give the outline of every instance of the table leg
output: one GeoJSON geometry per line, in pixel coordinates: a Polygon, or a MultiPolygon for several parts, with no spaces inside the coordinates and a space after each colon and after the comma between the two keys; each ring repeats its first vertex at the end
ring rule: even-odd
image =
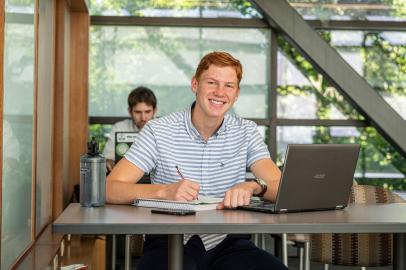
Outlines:
{"type": "Polygon", "coordinates": [[[131,268],[131,256],[130,252],[131,240],[131,235],[125,235],[125,270],[130,270],[131,268]]]}
{"type": "Polygon", "coordinates": [[[116,269],[116,249],[117,245],[116,240],[116,235],[112,235],[112,248],[111,253],[112,251],[111,257],[112,255],[111,260],[111,269],[114,270],[116,269]]]}
{"type": "Polygon", "coordinates": [[[397,270],[406,269],[406,261],[405,257],[406,251],[406,233],[395,233],[394,236],[394,247],[393,256],[394,254],[393,263],[393,270],[397,270]]]}
{"type": "Polygon", "coordinates": [[[282,235],[282,262],[287,268],[288,266],[288,256],[287,252],[288,254],[287,247],[287,235],[288,234],[284,233],[282,235]]]}
{"type": "Polygon", "coordinates": [[[168,235],[168,269],[171,270],[182,270],[183,268],[183,234],[175,234],[173,235],[168,235]]]}

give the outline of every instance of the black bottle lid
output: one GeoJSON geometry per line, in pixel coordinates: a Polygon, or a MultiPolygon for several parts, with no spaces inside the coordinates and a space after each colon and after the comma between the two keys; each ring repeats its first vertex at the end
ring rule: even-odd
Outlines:
{"type": "Polygon", "coordinates": [[[91,141],[89,142],[88,143],[88,150],[87,154],[93,156],[95,156],[99,154],[98,144],[96,140],[95,141],[95,137],[92,137],[91,141]]]}

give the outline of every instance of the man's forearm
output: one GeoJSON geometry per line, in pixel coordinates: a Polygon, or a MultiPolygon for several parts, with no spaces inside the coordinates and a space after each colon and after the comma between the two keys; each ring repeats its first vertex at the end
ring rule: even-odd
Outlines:
{"type": "Polygon", "coordinates": [[[161,196],[163,185],[155,184],[137,184],[124,182],[120,181],[110,180],[106,182],[106,202],[116,204],[129,204],[133,202],[137,198],[148,198],[161,199],[161,196]]]}
{"type": "Polygon", "coordinates": [[[277,179],[272,179],[267,181],[268,186],[267,189],[266,193],[264,194],[263,198],[267,201],[275,202],[278,190],[279,184],[279,178],[277,179]]]}
{"type": "Polygon", "coordinates": [[[251,170],[257,178],[259,178],[267,182],[267,190],[263,197],[268,201],[275,201],[278,191],[281,173],[277,166],[275,165],[271,159],[263,159],[256,162],[251,166],[251,170]]]}

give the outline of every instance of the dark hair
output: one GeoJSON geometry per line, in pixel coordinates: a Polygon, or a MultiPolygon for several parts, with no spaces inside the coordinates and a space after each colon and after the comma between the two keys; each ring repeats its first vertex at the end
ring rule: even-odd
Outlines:
{"type": "Polygon", "coordinates": [[[238,86],[242,78],[242,72],[243,74],[241,62],[235,58],[230,54],[226,52],[213,51],[213,52],[207,54],[201,59],[199,64],[196,70],[195,77],[198,81],[203,71],[209,69],[210,65],[214,65],[220,67],[225,67],[229,66],[234,68],[235,69],[238,81],[238,86]]]}
{"type": "Polygon", "coordinates": [[[140,86],[131,91],[131,92],[128,97],[128,105],[130,109],[131,109],[139,103],[143,102],[147,104],[148,105],[153,107],[153,109],[156,109],[157,104],[157,100],[154,94],[151,89],[148,88],[143,86],[140,86]]]}

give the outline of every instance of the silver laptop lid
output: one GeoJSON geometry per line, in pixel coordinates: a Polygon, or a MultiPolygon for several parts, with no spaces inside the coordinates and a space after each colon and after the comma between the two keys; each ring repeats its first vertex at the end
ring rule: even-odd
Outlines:
{"type": "Polygon", "coordinates": [[[280,212],[289,211],[301,211],[310,210],[343,208],[347,206],[360,148],[358,144],[296,144],[294,145],[288,145],[285,158],[285,162],[279,187],[276,201],[275,210],[280,212]]]}

